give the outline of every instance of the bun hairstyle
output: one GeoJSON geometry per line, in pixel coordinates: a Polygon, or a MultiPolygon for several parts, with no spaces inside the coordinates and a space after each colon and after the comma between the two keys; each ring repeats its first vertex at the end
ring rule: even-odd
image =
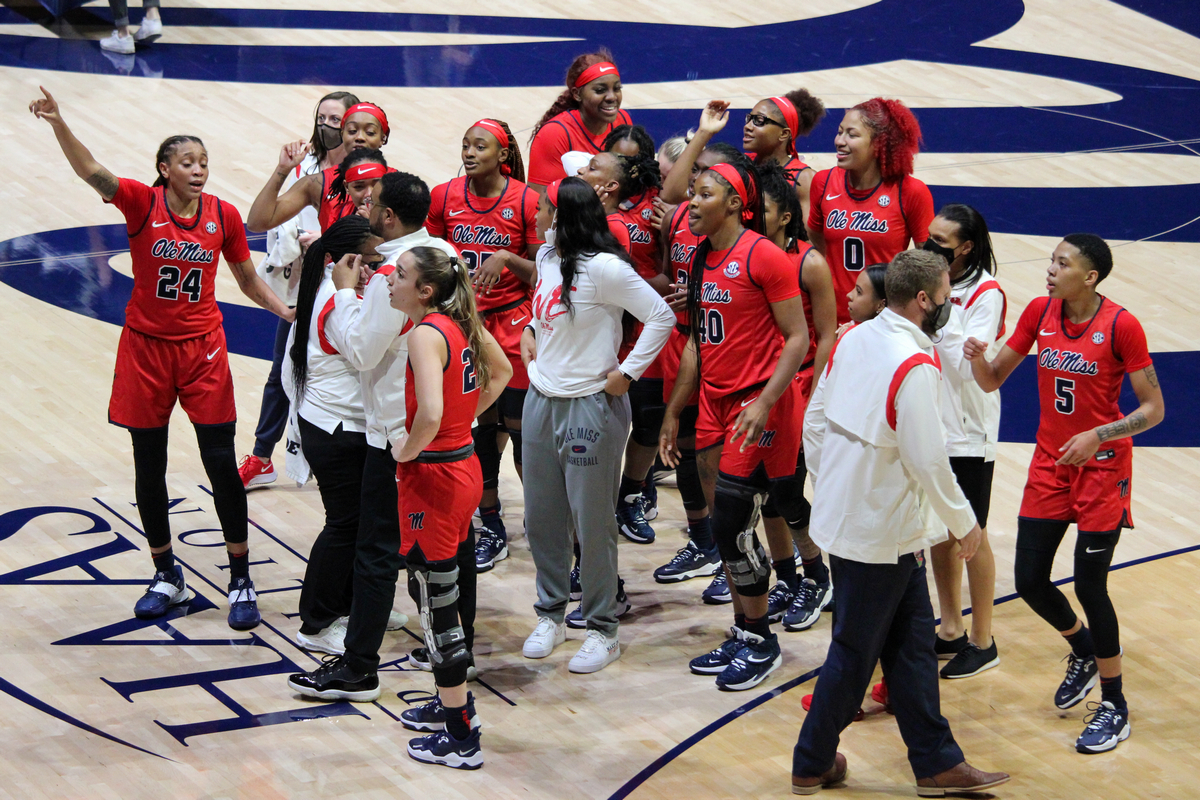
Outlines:
{"type": "Polygon", "coordinates": [[[355,214],[338,220],[328,227],[322,235],[310,245],[304,256],[296,307],[295,332],[294,341],[290,351],[292,362],[292,375],[295,388],[295,402],[299,403],[305,392],[307,372],[307,352],[310,328],[316,295],[325,275],[326,257],[336,262],[349,253],[357,253],[371,235],[368,219],[355,214]]]}
{"type": "Polygon", "coordinates": [[[422,246],[410,249],[417,271],[417,287],[430,286],[434,290],[429,307],[431,312],[444,314],[449,317],[459,326],[475,356],[475,368],[481,390],[486,390],[490,382],[490,365],[486,357],[483,324],[477,313],[474,293],[467,264],[456,256],[452,257],[438,248],[422,246]]]}
{"type": "Polygon", "coordinates": [[[891,182],[899,180],[913,172],[915,156],[919,151],[922,138],[919,123],[911,111],[899,100],[879,98],[874,98],[852,107],[859,111],[872,134],[872,146],[883,180],[891,182]]]}
{"type": "Polygon", "coordinates": [[[787,176],[783,166],[773,161],[769,160],[756,164],[761,183],[762,197],[771,199],[780,213],[791,212],[791,217],[784,232],[789,244],[794,241],[804,241],[807,237],[800,203],[793,184],[787,176]]]}
{"type": "Polygon", "coordinates": [[[565,89],[557,98],[534,127],[530,138],[531,142],[543,125],[553,117],[566,111],[578,109],[581,104],[574,97],[575,84],[581,74],[589,67],[595,64],[606,62],[615,63],[611,53],[607,48],[601,48],[595,52],[583,54],[574,59],[568,69],[565,78],[565,89]]]}
{"type": "Polygon", "coordinates": [[[170,160],[180,145],[187,143],[195,143],[204,149],[204,144],[200,138],[190,135],[176,135],[168,138],[161,143],[156,153],[155,162],[156,179],[152,185],[153,187],[164,186],[169,182],[163,177],[158,168],[160,164],[170,164],[170,160]]]}
{"type": "Polygon", "coordinates": [[[344,201],[347,197],[346,182],[346,175],[349,169],[357,164],[364,163],[375,163],[387,167],[386,159],[380,150],[361,148],[349,152],[337,168],[335,176],[329,187],[329,194],[335,197],[340,201],[344,201]]]}
{"type": "Polygon", "coordinates": [[[799,88],[781,96],[791,103],[797,112],[798,120],[798,128],[796,132],[796,138],[807,136],[825,116],[826,110],[824,103],[818,98],[814,96],[805,88],[799,88]]]}

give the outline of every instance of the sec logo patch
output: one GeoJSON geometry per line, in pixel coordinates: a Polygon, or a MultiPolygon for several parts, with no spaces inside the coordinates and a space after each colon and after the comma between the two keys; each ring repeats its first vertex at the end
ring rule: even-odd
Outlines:
{"type": "Polygon", "coordinates": [[[501,213],[501,216],[506,220],[511,220],[514,216],[514,212],[512,208],[504,208],[501,213]]]}
{"type": "Polygon", "coordinates": [[[731,278],[736,278],[739,274],[740,270],[738,262],[732,261],[726,265],[724,272],[725,276],[731,278]]]}
{"type": "Polygon", "coordinates": [[[645,208],[640,212],[643,219],[649,221],[652,215],[652,212],[650,208],[645,208]]]}
{"type": "Polygon", "coordinates": [[[888,207],[891,202],[890,196],[885,194],[879,197],[877,202],[880,207],[888,207]]]}
{"type": "Polygon", "coordinates": [[[206,224],[205,229],[208,234],[214,234],[217,230],[217,226],[215,222],[210,221],[206,224]]]}
{"type": "Polygon", "coordinates": [[[1105,336],[1103,332],[1096,331],[1092,336],[1092,343],[1098,345],[1102,344],[1105,340],[1105,336]]]}

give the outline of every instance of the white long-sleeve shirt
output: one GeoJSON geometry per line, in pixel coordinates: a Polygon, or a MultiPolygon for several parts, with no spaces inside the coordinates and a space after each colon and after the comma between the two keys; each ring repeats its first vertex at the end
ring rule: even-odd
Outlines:
{"type": "Polygon", "coordinates": [[[454,248],[443,240],[430,236],[423,227],[415,232],[380,244],[376,249],[386,260],[370,279],[360,300],[353,289],[338,290],[334,295],[335,307],[325,321],[325,334],[338,352],[359,371],[366,419],[368,445],[385,450],[404,433],[405,413],[404,388],[407,359],[407,315],[391,307],[387,279],[402,252],[421,246],[435,247],[452,256],[458,256],[454,248]]]}
{"type": "Polygon", "coordinates": [[[572,309],[569,313],[560,301],[562,290],[561,261],[553,246],[544,244],[537,254],[537,281],[533,301],[533,327],[536,339],[536,358],[528,367],[530,383],[544,396],[570,398],[587,396],[604,390],[608,373],[617,369],[636,380],[643,374],[664,346],[675,322],[675,317],[658,293],[636,273],[631,265],[615,255],[603,254],[579,259],[570,294],[572,309]],[[617,359],[622,337],[622,315],[627,310],[645,325],[633,349],[622,362],[617,359]]]}
{"type": "Polygon", "coordinates": [[[867,563],[896,563],[899,556],[921,550],[947,539],[946,528],[961,538],[974,527],[976,519],[951,470],[940,416],[941,376],[932,342],[917,326],[887,308],[878,317],[847,332],[839,342],[806,414],[805,455],[814,483],[810,535],[820,547],[840,557],[867,563]]]}
{"type": "Polygon", "coordinates": [[[968,284],[952,287],[951,297],[952,309],[951,318],[935,345],[942,361],[944,381],[943,422],[946,428],[948,453],[952,457],[982,457],[988,461],[995,461],[1001,410],[1000,392],[985,393],[975,382],[970,363],[964,358],[963,347],[967,338],[972,337],[988,343],[986,358],[993,360],[1001,348],[1006,300],[1003,291],[989,273],[981,272],[977,279],[968,284]]]}

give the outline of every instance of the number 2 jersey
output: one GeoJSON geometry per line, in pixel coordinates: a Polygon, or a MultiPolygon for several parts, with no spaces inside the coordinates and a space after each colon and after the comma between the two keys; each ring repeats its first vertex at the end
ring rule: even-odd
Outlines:
{"type": "MultiPolygon", "coordinates": [[[[1039,297],[1026,307],[1007,346],[1024,356],[1036,341],[1038,386],[1041,413],[1037,437],[1038,446],[1054,454],[1074,435],[1123,418],[1118,404],[1123,376],[1152,366],[1144,332],[1138,320],[1122,307],[1101,295],[1101,306],[1091,320],[1075,325],[1066,318],[1062,300],[1039,297]]],[[[1103,449],[1132,447],[1128,438],[1101,444],[1103,449]]]]}
{"type": "Polygon", "coordinates": [[[124,214],[131,249],[134,286],[131,298],[126,308],[125,325],[143,334],[161,339],[180,340],[201,337],[222,325],[222,315],[217,304],[214,291],[219,253],[231,264],[248,261],[250,253],[241,216],[234,207],[209,194],[201,193],[196,216],[186,219],[175,216],[166,203],[166,186],[150,187],[135,180],[120,178],[116,195],[110,202],[124,214]]]}
{"type": "Polygon", "coordinates": [[[884,181],[867,193],[852,193],[846,183],[846,170],[836,167],[816,173],[810,188],[810,211],[807,223],[809,228],[823,233],[825,244],[825,256],[831,271],[837,305],[837,321],[839,325],[849,321],[848,296],[863,269],[872,264],[889,262],[894,256],[908,247],[910,240],[922,244],[928,237],[928,227],[934,216],[932,196],[927,186],[910,175],[897,182],[884,181]]]}
{"type": "MultiPolygon", "coordinates": [[[[473,443],[471,432],[479,396],[479,389],[475,365],[475,356],[463,331],[453,319],[443,313],[428,313],[416,327],[427,326],[439,332],[445,341],[448,353],[448,361],[443,371],[442,392],[443,405],[441,424],[435,437],[423,452],[429,453],[457,451],[473,443]]],[[[406,431],[411,431],[411,426],[418,409],[418,396],[410,360],[406,365],[405,383],[406,431]]]]}

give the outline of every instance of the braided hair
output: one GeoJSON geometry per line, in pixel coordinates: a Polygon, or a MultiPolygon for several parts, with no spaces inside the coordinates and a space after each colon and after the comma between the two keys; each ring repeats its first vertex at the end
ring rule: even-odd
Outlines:
{"type": "Polygon", "coordinates": [[[171,157],[181,144],[192,143],[198,144],[201,148],[205,147],[201,139],[192,135],[177,135],[166,138],[160,145],[155,156],[156,179],[151,186],[155,187],[167,185],[167,180],[158,169],[159,165],[166,163],[169,167],[171,157]]]}
{"type": "Polygon", "coordinates": [[[387,162],[381,151],[376,149],[361,148],[352,151],[346,156],[338,167],[334,178],[329,187],[329,194],[340,202],[344,202],[347,198],[347,193],[345,176],[350,168],[360,163],[377,163],[387,168],[387,162]]]}
{"type": "Polygon", "coordinates": [[[612,151],[620,141],[631,141],[638,147],[638,156],[656,155],[656,148],[653,139],[642,125],[636,125],[622,124],[612,129],[605,138],[601,148],[604,151],[612,151]]]}
{"type": "Polygon", "coordinates": [[[573,60],[567,71],[565,78],[565,89],[557,98],[534,127],[530,138],[531,142],[543,125],[548,121],[559,114],[571,110],[579,109],[582,103],[574,97],[575,82],[586,69],[594,64],[605,62],[611,62],[615,64],[611,52],[602,47],[597,51],[580,55],[573,60]]]}
{"type": "Polygon", "coordinates": [[[304,256],[296,307],[294,342],[290,351],[292,362],[292,375],[295,388],[295,403],[299,403],[304,396],[307,376],[307,352],[310,328],[316,295],[325,277],[326,256],[336,262],[349,253],[357,253],[372,235],[367,219],[355,214],[340,219],[328,227],[320,237],[311,244],[304,256]]]}
{"type": "Polygon", "coordinates": [[[792,215],[784,231],[788,243],[806,240],[807,236],[803,219],[800,202],[793,185],[781,164],[769,160],[762,163],[756,163],[761,183],[762,197],[771,199],[780,215],[786,212],[792,215]]]}

